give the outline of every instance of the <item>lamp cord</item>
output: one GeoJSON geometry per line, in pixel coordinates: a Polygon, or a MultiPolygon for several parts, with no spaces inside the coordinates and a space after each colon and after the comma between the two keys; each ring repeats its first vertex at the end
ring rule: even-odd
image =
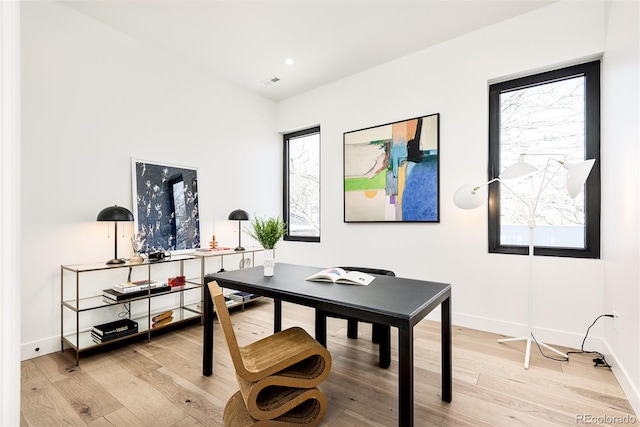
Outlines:
{"type": "Polygon", "coordinates": [[[561,359],[549,356],[545,354],[538,342],[533,333],[531,333],[531,336],[533,340],[536,344],[540,352],[545,358],[556,361],[563,362],[567,362],[569,361],[569,357],[561,359]]]}
{"type": "Polygon", "coordinates": [[[131,319],[131,311],[130,302],[128,303],[122,304],[124,311],[121,311],[119,314],[118,312],[118,317],[121,318],[131,319]]]}
{"type": "MultiPolygon", "coordinates": [[[[605,367],[611,369],[611,367],[606,360],[605,355],[597,351],[593,351],[583,350],[589,333],[591,328],[595,325],[598,320],[603,317],[615,317],[611,314],[602,314],[595,319],[592,324],[588,327],[585,335],[583,339],[580,351],[570,351],[566,352],[567,355],[574,354],[597,354],[599,357],[593,359],[594,367],[605,367]]],[[[543,351],[541,347],[532,332],[531,335],[539,350],[542,355],[546,358],[556,361],[564,362],[568,362],[570,358],[562,359],[556,358],[546,355],[543,351]]]]}

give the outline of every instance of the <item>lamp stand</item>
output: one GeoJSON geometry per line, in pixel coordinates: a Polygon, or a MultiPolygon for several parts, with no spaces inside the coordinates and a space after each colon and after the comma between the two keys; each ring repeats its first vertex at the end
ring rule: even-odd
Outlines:
{"type": "Polygon", "coordinates": [[[123,264],[126,262],[122,259],[119,259],[117,255],[117,240],[118,232],[117,221],[114,221],[114,258],[106,262],[107,265],[116,265],[123,264]]]}
{"type": "MultiPolygon", "coordinates": [[[[534,237],[535,219],[531,218],[529,220],[529,251],[528,255],[529,261],[528,301],[528,336],[512,338],[498,339],[498,343],[503,343],[521,341],[526,341],[526,346],[524,364],[524,369],[529,369],[531,349],[531,345],[533,338],[532,328],[533,298],[533,274],[534,252],[534,237]]],[[[540,341],[536,341],[537,344],[557,354],[566,359],[568,359],[568,355],[540,341]]]]}
{"type": "Polygon", "coordinates": [[[238,220],[238,247],[235,248],[234,251],[244,251],[245,249],[241,244],[241,231],[242,233],[241,226],[241,220],[238,220]]]}
{"type": "Polygon", "coordinates": [[[525,154],[521,154],[517,163],[506,168],[500,176],[492,179],[482,186],[476,186],[468,184],[461,187],[454,193],[454,203],[461,209],[473,209],[478,207],[483,203],[478,190],[492,183],[497,182],[504,186],[507,190],[529,208],[529,219],[528,223],[529,231],[529,264],[528,299],[528,318],[527,322],[528,336],[512,338],[499,339],[498,343],[503,343],[519,341],[526,341],[526,347],[524,365],[525,370],[529,368],[532,339],[537,344],[559,355],[568,361],[568,355],[557,350],[544,343],[536,341],[532,333],[533,293],[534,241],[535,214],[541,194],[550,182],[558,173],[561,168],[567,169],[567,190],[571,198],[575,198],[582,188],[596,160],[591,159],[572,165],[565,163],[566,155],[561,160],[549,158],[543,171],[537,195],[533,201],[529,202],[504,183],[502,179],[511,179],[520,178],[536,172],[537,168],[524,162],[525,154]],[[557,163],[558,167],[547,177],[552,162],[557,163]]]}

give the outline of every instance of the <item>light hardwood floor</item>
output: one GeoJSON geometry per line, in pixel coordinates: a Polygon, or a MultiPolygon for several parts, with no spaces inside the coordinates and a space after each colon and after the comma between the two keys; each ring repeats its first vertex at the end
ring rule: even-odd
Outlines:
{"type": "MultiPolygon", "coordinates": [[[[235,375],[222,334],[216,321],[215,338],[214,374],[210,377],[202,377],[202,327],[195,325],[154,338],[151,342],[141,341],[108,352],[82,357],[77,367],[70,352],[52,354],[22,362],[21,426],[154,426],[221,426],[223,409],[227,400],[237,389],[235,375]]],[[[623,419],[638,421],[612,373],[607,368],[593,368],[593,355],[572,355],[568,364],[543,358],[537,349],[532,349],[531,367],[527,371],[522,368],[524,343],[497,344],[498,335],[465,328],[453,327],[453,400],[449,405],[440,400],[440,346],[439,323],[425,320],[415,327],[415,426],[566,426],[580,424],[589,416],[600,424],[623,419]]],[[[322,426],[397,426],[397,331],[392,327],[392,365],[387,371],[377,367],[377,346],[371,343],[371,326],[361,323],[359,339],[351,340],[346,337],[346,321],[329,318],[328,323],[328,347],[334,360],[331,374],[320,387],[327,395],[329,408],[322,426]]],[[[263,299],[243,311],[231,311],[240,344],[245,344],[270,334],[272,330],[272,302],[263,299]]],[[[313,333],[314,313],[309,308],[283,303],[283,328],[298,325],[313,333]]]]}

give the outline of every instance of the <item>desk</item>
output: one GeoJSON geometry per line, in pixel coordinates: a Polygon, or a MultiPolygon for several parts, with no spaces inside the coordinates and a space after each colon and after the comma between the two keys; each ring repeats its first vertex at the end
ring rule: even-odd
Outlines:
{"type": "MultiPolygon", "coordinates": [[[[441,304],[442,399],[449,403],[452,398],[451,308],[451,287],[447,284],[388,276],[378,276],[369,286],[346,285],[307,281],[303,279],[324,268],[277,263],[272,277],[264,277],[262,266],[206,275],[205,284],[214,280],[221,286],[273,298],[275,302],[274,333],[281,329],[281,301],[291,302],[346,316],[350,316],[367,321],[398,327],[399,381],[399,427],[413,426],[414,410],[413,350],[413,327],[436,307],[441,304]]],[[[205,285],[204,314],[203,375],[210,376],[213,370],[213,306],[208,289],[205,285]]],[[[326,321],[316,325],[316,340],[326,344],[326,321]]]]}

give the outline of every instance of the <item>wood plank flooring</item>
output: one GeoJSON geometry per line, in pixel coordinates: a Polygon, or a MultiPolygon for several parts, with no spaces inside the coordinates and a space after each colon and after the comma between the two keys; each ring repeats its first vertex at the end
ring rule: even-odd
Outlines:
{"type": "MultiPolygon", "coordinates": [[[[215,334],[214,374],[210,377],[202,377],[202,328],[198,324],[156,337],[151,342],[141,341],[106,352],[80,358],[80,366],[75,366],[74,357],[70,351],[42,356],[22,363],[21,426],[79,426],[101,427],[124,426],[222,426],[222,413],[227,400],[237,389],[235,374],[223,336],[216,321],[215,334]]],[[[440,344],[439,323],[425,320],[415,327],[415,426],[564,426],[580,424],[589,416],[600,425],[615,425],[616,418],[638,421],[612,373],[607,368],[595,368],[590,354],[572,355],[569,363],[553,361],[545,358],[533,347],[530,370],[522,369],[524,343],[497,344],[498,335],[465,328],[453,327],[453,400],[449,405],[440,400],[440,344]]],[[[320,387],[327,395],[329,408],[322,427],[397,426],[397,331],[392,327],[392,365],[387,371],[377,367],[377,346],[371,342],[371,326],[361,322],[357,341],[346,338],[346,320],[328,318],[328,347],[334,360],[331,374],[320,387]]],[[[241,311],[232,311],[234,326],[241,346],[272,333],[272,301],[261,300],[241,311]]],[[[298,325],[313,334],[314,312],[308,308],[283,302],[283,328],[298,325]]]]}

